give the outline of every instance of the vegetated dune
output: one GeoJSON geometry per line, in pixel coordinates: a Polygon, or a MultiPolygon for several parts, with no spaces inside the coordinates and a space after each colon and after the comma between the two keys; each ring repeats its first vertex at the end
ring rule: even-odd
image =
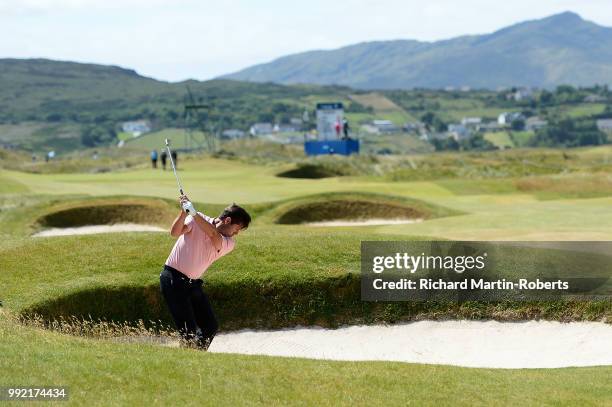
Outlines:
{"type": "Polygon", "coordinates": [[[418,200],[381,194],[349,192],[345,193],[332,193],[309,196],[287,201],[278,205],[273,211],[274,215],[274,222],[280,224],[299,224],[332,221],[365,221],[373,219],[390,221],[407,220],[417,220],[430,219],[439,217],[457,215],[459,212],[418,200]]]}
{"type": "Polygon", "coordinates": [[[71,228],[94,225],[135,224],[168,226],[177,212],[168,201],[157,199],[135,198],[126,197],[127,198],[88,199],[72,200],[49,206],[43,210],[43,214],[35,221],[37,229],[54,228],[71,228]]]}

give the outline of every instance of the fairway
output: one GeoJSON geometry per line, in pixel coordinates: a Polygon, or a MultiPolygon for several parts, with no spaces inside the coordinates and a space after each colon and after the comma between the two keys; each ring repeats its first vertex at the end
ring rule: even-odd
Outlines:
{"type": "MultiPolygon", "coordinates": [[[[138,326],[140,320],[151,329],[153,320],[168,327],[172,322],[159,294],[159,272],[174,241],[167,233],[117,233],[34,238],[30,235],[49,228],[132,223],[167,228],[176,214],[176,185],[172,172],[144,167],[103,173],[59,173],[35,174],[3,169],[2,197],[0,259],[4,285],[0,322],[4,358],[0,378],[5,383],[37,382],[69,384],[73,403],[96,399],[93,405],[190,402],[194,397],[221,404],[250,398],[257,404],[287,404],[299,397],[306,404],[367,405],[400,404],[408,397],[417,404],[447,404],[450,397],[459,405],[536,404],[605,404],[609,399],[612,371],[609,366],[555,369],[515,370],[479,369],[391,362],[338,361],[239,355],[231,353],[208,353],[144,343],[119,343],[102,333],[67,334],[16,321],[15,316],[38,314],[46,321],[76,317],[138,326]],[[185,391],[176,389],[188,376],[197,378],[185,391]],[[105,374],[94,376],[83,366],[96,367],[105,374]],[[483,394],[482,385],[497,389],[483,394]],[[161,370],[165,379],[161,382],[155,378],[161,370]]],[[[360,241],[439,239],[468,240],[612,240],[611,192],[596,197],[579,175],[559,175],[562,186],[575,179],[572,191],[539,177],[489,180],[453,178],[403,182],[368,175],[305,179],[276,176],[289,167],[287,163],[254,164],[242,161],[190,156],[180,162],[180,176],[189,196],[203,212],[217,215],[226,204],[237,201],[254,215],[253,224],[239,238],[235,253],[213,264],[205,281],[221,323],[222,334],[244,329],[276,329],[300,326],[337,328],[344,325],[394,323],[424,320],[480,320],[517,321],[536,319],[568,321],[612,321],[612,305],[608,302],[549,302],[461,304],[367,303],[359,299],[359,253],[360,241]],[[399,224],[328,227],[300,225],[305,222],[378,218],[384,216],[422,220],[399,224]]],[[[582,154],[601,158],[602,150],[585,150],[582,154]]]]}

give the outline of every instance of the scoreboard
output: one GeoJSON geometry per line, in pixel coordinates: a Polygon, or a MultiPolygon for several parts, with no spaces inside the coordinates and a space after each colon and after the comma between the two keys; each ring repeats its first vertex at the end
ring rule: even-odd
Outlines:
{"type": "MultiPolygon", "coordinates": [[[[343,105],[339,103],[317,103],[316,108],[317,130],[319,140],[337,139],[336,126],[338,124],[342,126],[344,116],[343,105]]],[[[342,132],[342,127],[340,128],[342,132]]]]}

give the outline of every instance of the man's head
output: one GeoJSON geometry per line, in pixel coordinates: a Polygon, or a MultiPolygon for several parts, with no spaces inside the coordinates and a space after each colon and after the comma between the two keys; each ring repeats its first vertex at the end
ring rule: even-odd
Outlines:
{"type": "Polygon", "coordinates": [[[219,233],[227,237],[231,237],[237,235],[242,230],[247,229],[251,221],[250,215],[241,207],[233,203],[233,204],[225,208],[219,217],[220,222],[217,225],[217,229],[219,233]]]}

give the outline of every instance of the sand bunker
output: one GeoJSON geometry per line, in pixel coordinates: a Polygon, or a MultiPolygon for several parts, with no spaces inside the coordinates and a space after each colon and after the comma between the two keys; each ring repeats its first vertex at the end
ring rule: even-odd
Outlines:
{"type": "Polygon", "coordinates": [[[271,331],[256,331],[248,330],[217,335],[210,348],[210,352],[252,354],[355,361],[374,360],[496,368],[554,368],[576,366],[612,365],[612,325],[602,323],[586,322],[563,323],[544,321],[514,322],[476,321],[423,321],[412,323],[384,326],[352,326],[332,330],[320,328],[302,328],[271,331]]]}
{"type": "Polygon", "coordinates": [[[53,228],[44,230],[33,235],[33,237],[46,237],[57,236],[80,235],[106,233],[129,232],[167,232],[168,230],[156,226],[126,223],[125,224],[103,225],[98,225],[64,228],[53,228]]]}
{"type": "MultiPolygon", "coordinates": [[[[579,322],[565,323],[546,321],[513,322],[479,321],[422,321],[411,323],[392,325],[349,326],[337,329],[311,328],[298,328],[264,331],[247,330],[218,334],[211,345],[209,352],[276,356],[353,361],[389,361],[487,368],[551,368],[612,365],[612,325],[598,322],[579,322]]],[[[166,337],[140,336],[116,338],[121,342],[157,344],[172,347],[179,347],[178,340],[166,337]]]]}
{"type": "Polygon", "coordinates": [[[419,223],[423,221],[423,219],[367,219],[363,220],[345,220],[325,221],[304,223],[305,226],[325,227],[332,226],[330,227],[351,226],[365,226],[388,225],[411,224],[415,223],[419,223]]]}

